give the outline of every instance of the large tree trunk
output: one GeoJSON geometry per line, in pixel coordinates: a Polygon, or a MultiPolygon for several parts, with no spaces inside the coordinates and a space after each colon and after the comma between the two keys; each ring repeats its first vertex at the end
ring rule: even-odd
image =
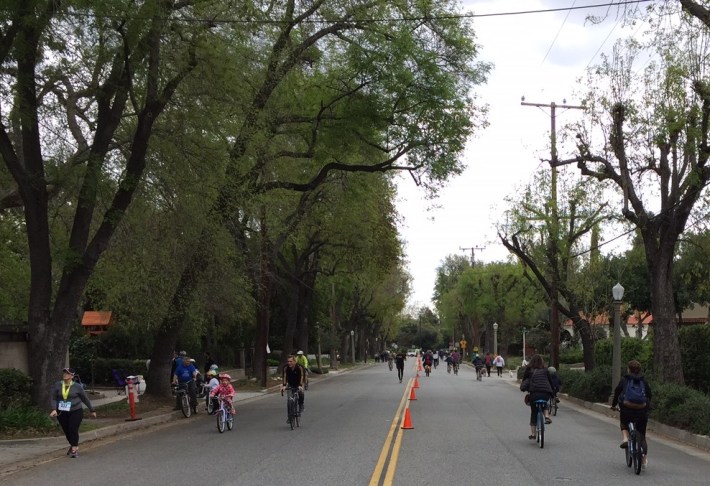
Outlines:
{"type": "MultiPolygon", "coordinates": [[[[673,252],[669,250],[656,252],[646,250],[651,279],[650,285],[653,321],[653,349],[654,353],[653,364],[653,374],[665,382],[684,384],[684,378],[681,363],[680,347],[675,319],[675,307],[672,282],[673,252]]],[[[646,245],[647,249],[651,245],[646,245]]]]}
{"type": "Polygon", "coordinates": [[[576,317],[572,316],[573,325],[575,330],[580,336],[583,348],[583,357],[585,372],[588,372],[594,369],[596,365],[594,351],[594,339],[590,324],[587,320],[583,318],[577,312],[576,317]]]}

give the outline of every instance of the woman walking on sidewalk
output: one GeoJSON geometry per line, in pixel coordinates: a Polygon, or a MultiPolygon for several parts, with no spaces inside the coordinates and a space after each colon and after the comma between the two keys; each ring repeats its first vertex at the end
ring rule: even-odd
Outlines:
{"type": "Polygon", "coordinates": [[[90,401],[83,388],[80,384],[73,381],[75,370],[71,368],[64,368],[62,380],[54,384],[51,391],[51,400],[52,410],[49,417],[56,417],[70,445],[66,454],[72,458],[78,457],[79,429],[81,423],[83,419],[83,409],[82,402],[88,407],[93,417],[96,418],[96,414],[90,401]]]}

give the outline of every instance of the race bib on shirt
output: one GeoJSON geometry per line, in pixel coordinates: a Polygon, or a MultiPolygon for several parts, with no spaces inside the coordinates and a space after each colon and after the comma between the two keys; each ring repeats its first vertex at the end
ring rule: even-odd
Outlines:
{"type": "Polygon", "coordinates": [[[58,410],[67,412],[71,411],[71,401],[59,401],[58,404],[58,410]]]}

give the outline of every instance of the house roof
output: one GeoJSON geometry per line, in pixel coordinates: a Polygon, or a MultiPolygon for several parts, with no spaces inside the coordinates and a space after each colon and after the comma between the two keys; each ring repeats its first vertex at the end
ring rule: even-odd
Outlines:
{"type": "Polygon", "coordinates": [[[113,318],[111,311],[85,311],[82,320],[82,326],[108,326],[112,324],[113,318]]]}

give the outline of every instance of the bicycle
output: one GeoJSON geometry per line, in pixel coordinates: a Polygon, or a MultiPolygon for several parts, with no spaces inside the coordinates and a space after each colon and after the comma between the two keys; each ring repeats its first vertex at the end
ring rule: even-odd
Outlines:
{"type": "Polygon", "coordinates": [[[394,370],[393,369],[393,359],[388,359],[388,366],[390,371],[394,370]]]}
{"type": "Polygon", "coordinates": [[[453,366],[453,370],[455,375],[458,375],[459,368],[459,364],[458,363],[454,363],[453,366]]]}
{"type": "MultiPolygon", "coordinates": [[[[287,389],[287,420],[292,430],[296,427],[300,427],[300,414],[298,410],[299,406],[298,402],[299,400],[299,392],[298,387],[290,387],[290,385],[287,389]]],[[[283,397],[283,390],[281,393],[283,397]]]]}
{"type": "Polygon", "coordinates": [[[548,400],[546,398],[541,400],[535,400],[537,410],[536,419],[536,441],[538,442],[540,449],[544,448],[545,417],[544,413],[546,405],[548,400]]]}
{"type": "Polygon", "coordinates": [[[629,437],[625,453],[626,463],[628,467],[632,467],[636,475],[639,475],[642,467],[643,456],[644,452],[641,441],[640,434],[636,429],[635,423],[633,420],[629,422],[629,437]]]}
{"type": "Polygon", "coordinates": [[[232,410],[227,408],[226,402],[222,397],[218,397],[218,407],[216,411],[217,417],[217,428],[220,433],[223,433],[225,429],[225,425],[228,430],[232,430],[234,421],[234,417],[232,413],[231,414],[232,410]]]}
{"type": "Polygon", "coordinates": [[[558,401],[556,396],[552,396],[549,400],[548,404],[551,415],[555,416],[557,415],[558,407],[558,401]]]}
{"type": "Polygon", "coordinates": [[[193,409],[190,404],[190,398],[188,392],[188,386],[190,382],[183,383],[177,384],[173,387],[174,393],[177,397],[180,404],[180,408],[185,418],[189,418],[191,416],[193,409]]]}
{"type": "Polygon", "coordinates": [[[430,376],[431,371],[431,367],[430,365],[426,365],[424,366],[425,374],[427,377],[430,376]]]}
{"type": "Polygon", "coordinates": [[[451,374],[452,364],[450,362],[447,362],[447,373],[451,374]]]}
{"type": "Polygon", "coordinates": [[[482,377],[483,375],[482,371],[482,367],[476,367],[476,377],[477,381],[482,381],[482,377]]]}

